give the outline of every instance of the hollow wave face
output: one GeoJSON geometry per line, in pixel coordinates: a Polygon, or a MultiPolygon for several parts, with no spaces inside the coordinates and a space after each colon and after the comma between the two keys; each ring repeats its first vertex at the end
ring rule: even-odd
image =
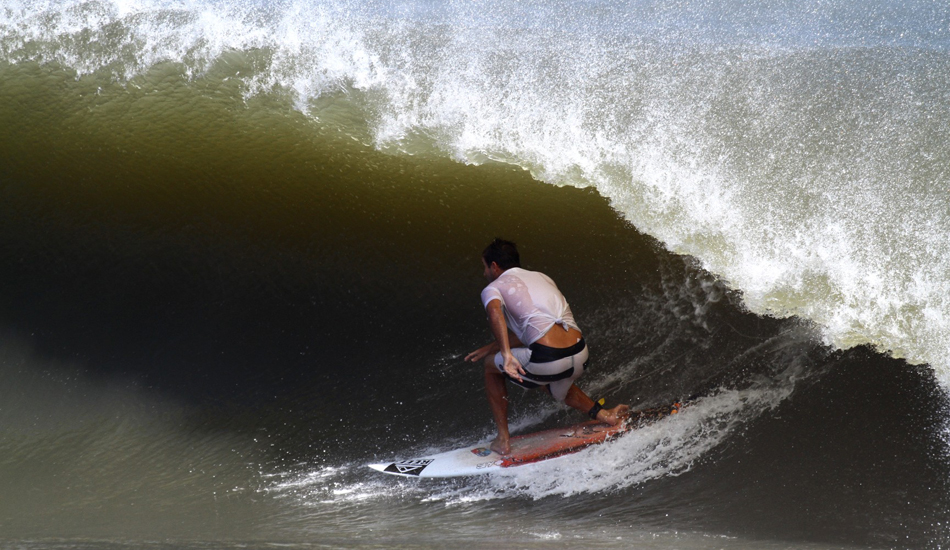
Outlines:
{"type": "Polygon", "coordinates": [[[168,2],[102,0],[7,4],[0,16],[0,52],[7,63],[57,63],[80,77],[143,86],[156,67],[171,64],[188,79],[237,79],[246,97],[287,95],[298,109],[325,125],[391,153],[446,156],[468,164],[498,161],[520,165],[546,183],[596,188],[627,219],[677,252],[691,254],[740,292],[751,311],[778,316],[797,315],[816,322],[828,343],[844,348],[866,343],[915,363],[930,363],[945,383],[950,382],[950,243],[950,138],[950,9],[928,2],[886,3],[809,2],[799,5],[592,3],[361,3],[305,1],[263,2],[168,2]]]}

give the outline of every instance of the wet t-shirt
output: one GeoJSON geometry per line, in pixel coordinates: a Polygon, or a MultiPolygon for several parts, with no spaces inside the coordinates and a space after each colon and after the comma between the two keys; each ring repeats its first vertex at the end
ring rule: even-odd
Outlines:
{"type": "Polygon", "coordinates": [[[482,305],[486,306],[493,300],[500,300],[508,326],[526,346],[536,342],[556,324],[561,326],[566,330],[570,327],[580,330],[575,321],[567,301],[551,279],[542,273],[530,271],[520,268],[512,268],[505,271],[481,292],[482,305]]]}

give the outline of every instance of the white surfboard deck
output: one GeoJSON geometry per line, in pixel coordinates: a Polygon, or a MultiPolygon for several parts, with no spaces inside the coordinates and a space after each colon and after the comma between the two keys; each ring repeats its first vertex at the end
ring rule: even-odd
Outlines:
{"type": "Polygon", "coordinates": [[[563,428],[558,428],[512,437],[510,441],[511,454],[503,456],[490,450],[487,442],[446,452],[405,460],[367,465],[375,470],[389,474],[410,477],[453,477],[486,474],[506,468],[525,465],[574,453],[592,445],[603,443],[632,430],[654,422],[668,415],[678,413],[682,406],[679,402],[672,405],[633,412],[627,421],[617,426],[612,426],[596,421],[590,421],[563,428]]]}

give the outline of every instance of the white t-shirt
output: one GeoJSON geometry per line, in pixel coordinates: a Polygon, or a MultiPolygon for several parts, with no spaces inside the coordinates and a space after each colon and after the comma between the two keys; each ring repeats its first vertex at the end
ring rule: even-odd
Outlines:
{"type": "Polygon", "coordinates": [[[551,279],[542,273],[525,270],[521,268],[510,268],[504,272],[481,292],[482,303],[486,307],[493,300],[500,300],[508,326],[526,346],[536,342],[556,324],[561,325],[565,331],[570,327],[580,330],[575,321],[567,301],[551,279]]]}

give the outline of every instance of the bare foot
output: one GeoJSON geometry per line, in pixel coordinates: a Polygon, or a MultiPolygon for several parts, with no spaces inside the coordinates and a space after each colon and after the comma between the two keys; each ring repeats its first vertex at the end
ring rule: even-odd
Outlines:
{"type": "Polygon", "coordinates": [[[505,456],[510,454],[510,447],[509,443],[508,438],[502,439],[500,436],[494,439],[490,445],[490,449],[500,455],[505,456]]]}
{"type": "Polygon", "coordinates": [[[622,404],[609,409],[603,409],[598,412],[597,419],[612,426],[616,425],[624,421],[628,417],[630,408],[628,405],[622,404]]]}

